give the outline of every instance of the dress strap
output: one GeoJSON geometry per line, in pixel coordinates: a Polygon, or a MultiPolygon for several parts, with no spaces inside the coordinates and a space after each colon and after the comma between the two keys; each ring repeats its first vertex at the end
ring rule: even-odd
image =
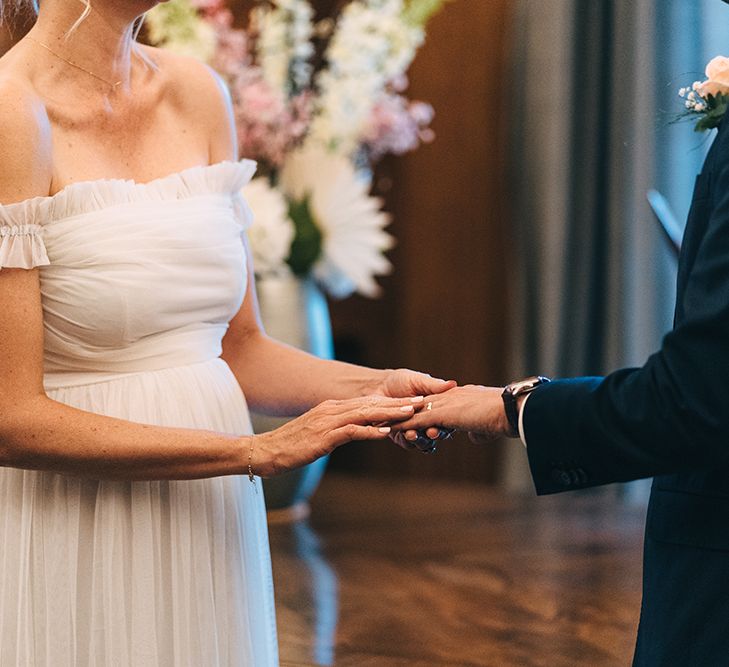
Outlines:
{"type": "Polygon", "coordinates": [[[42,239],[42,226],[34,224],[6,225],[0,220],[0,268],[14,268],[31,269],[36,267],[50,264],[46,249],[42,239]]]}

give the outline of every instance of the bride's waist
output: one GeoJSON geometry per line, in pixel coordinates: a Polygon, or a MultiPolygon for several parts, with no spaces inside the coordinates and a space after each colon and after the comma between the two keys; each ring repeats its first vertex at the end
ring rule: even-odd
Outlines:
{"type": "Polygon", "coordinates": [[[45,372],[43,380],[45,392],[51,392],[63,389],[105,383],[120,382],[143,375],[156,376],[160,382],[164,382],[165,375],[171,373],[174,380],[179,381],[181,372],[199,373],[209,368],[221,366],[225,368],[227,374],[234,378],[232,372],[225,361],[219,357],[209,359],[196,362],[125,372],[93,371],[67,371],[45,372]]]}
{"type": "Polygon", "coordinates": [[[117,349],[92,348],[82,345],[47,346],[44,355],[44,386],[47,391],[59,388],[106,382],[143,373],[150,373],[220,360],[222,349],[220,337],[201,336],[199,332],[178,332],[173,336],[167,336],[163,339],[141,340],[128,347],[117,349]]]}

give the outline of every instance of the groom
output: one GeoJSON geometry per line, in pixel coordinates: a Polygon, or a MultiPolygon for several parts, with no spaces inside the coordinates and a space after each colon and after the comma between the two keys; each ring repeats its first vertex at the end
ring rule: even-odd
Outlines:
{"type": "Polygon", "coordinates": [[[729,664],[729,121],[724,118],[696,183],[680,258],[674,330],[664,338],[661,349],[640,368],[623,369],[603,378],[578,378],[549,381],[545,378],[530,378],[501,389],[470,386],[427,398],[428,408],[403,425],[408,439],[417,440],[416,429],[428,429],[429,437],[437,437],[436,426],[468,430],[475,442],[499,436],[521,436],[527,449],[532,476],[539,495],[655,476],[648,513],[645,542],[643,604],[633,667],[711,667],[729,664]]]}

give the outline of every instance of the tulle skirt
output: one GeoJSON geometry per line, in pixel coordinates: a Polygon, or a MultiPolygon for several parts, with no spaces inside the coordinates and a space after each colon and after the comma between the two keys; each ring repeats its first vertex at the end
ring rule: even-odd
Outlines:
{"type": "MultiPolygon", "coordinates": [[[[264,501],[259,479],[254,487],[246,477],[225,477],[194,481],[116,482],[86,480],[56,474],[0,468],[0,665],[4,667],[165,666],[214,667],[246,665],[266,667],[278,664],[273,590],[264,501]]],[[[220,358],[201,363],[46,390],[52,399],[87,411],[156,425],[199,428],[239,434],[252,432],[245,399],[228,366],[220,358]]]]}

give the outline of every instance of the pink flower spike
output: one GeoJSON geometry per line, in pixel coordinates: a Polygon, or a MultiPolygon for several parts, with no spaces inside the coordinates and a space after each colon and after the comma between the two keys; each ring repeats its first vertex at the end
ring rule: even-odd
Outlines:
{"type": "Polygon", "coordinates": [[[389,94],[382,97],[374,107],[362,139],[374,161],[389,153],[400,155],[416,149],[423,142],[432,141],[434,134],[428,127],[434,116],[432,106],[422,102],[409,102],[402,95],[389,94]]]}

